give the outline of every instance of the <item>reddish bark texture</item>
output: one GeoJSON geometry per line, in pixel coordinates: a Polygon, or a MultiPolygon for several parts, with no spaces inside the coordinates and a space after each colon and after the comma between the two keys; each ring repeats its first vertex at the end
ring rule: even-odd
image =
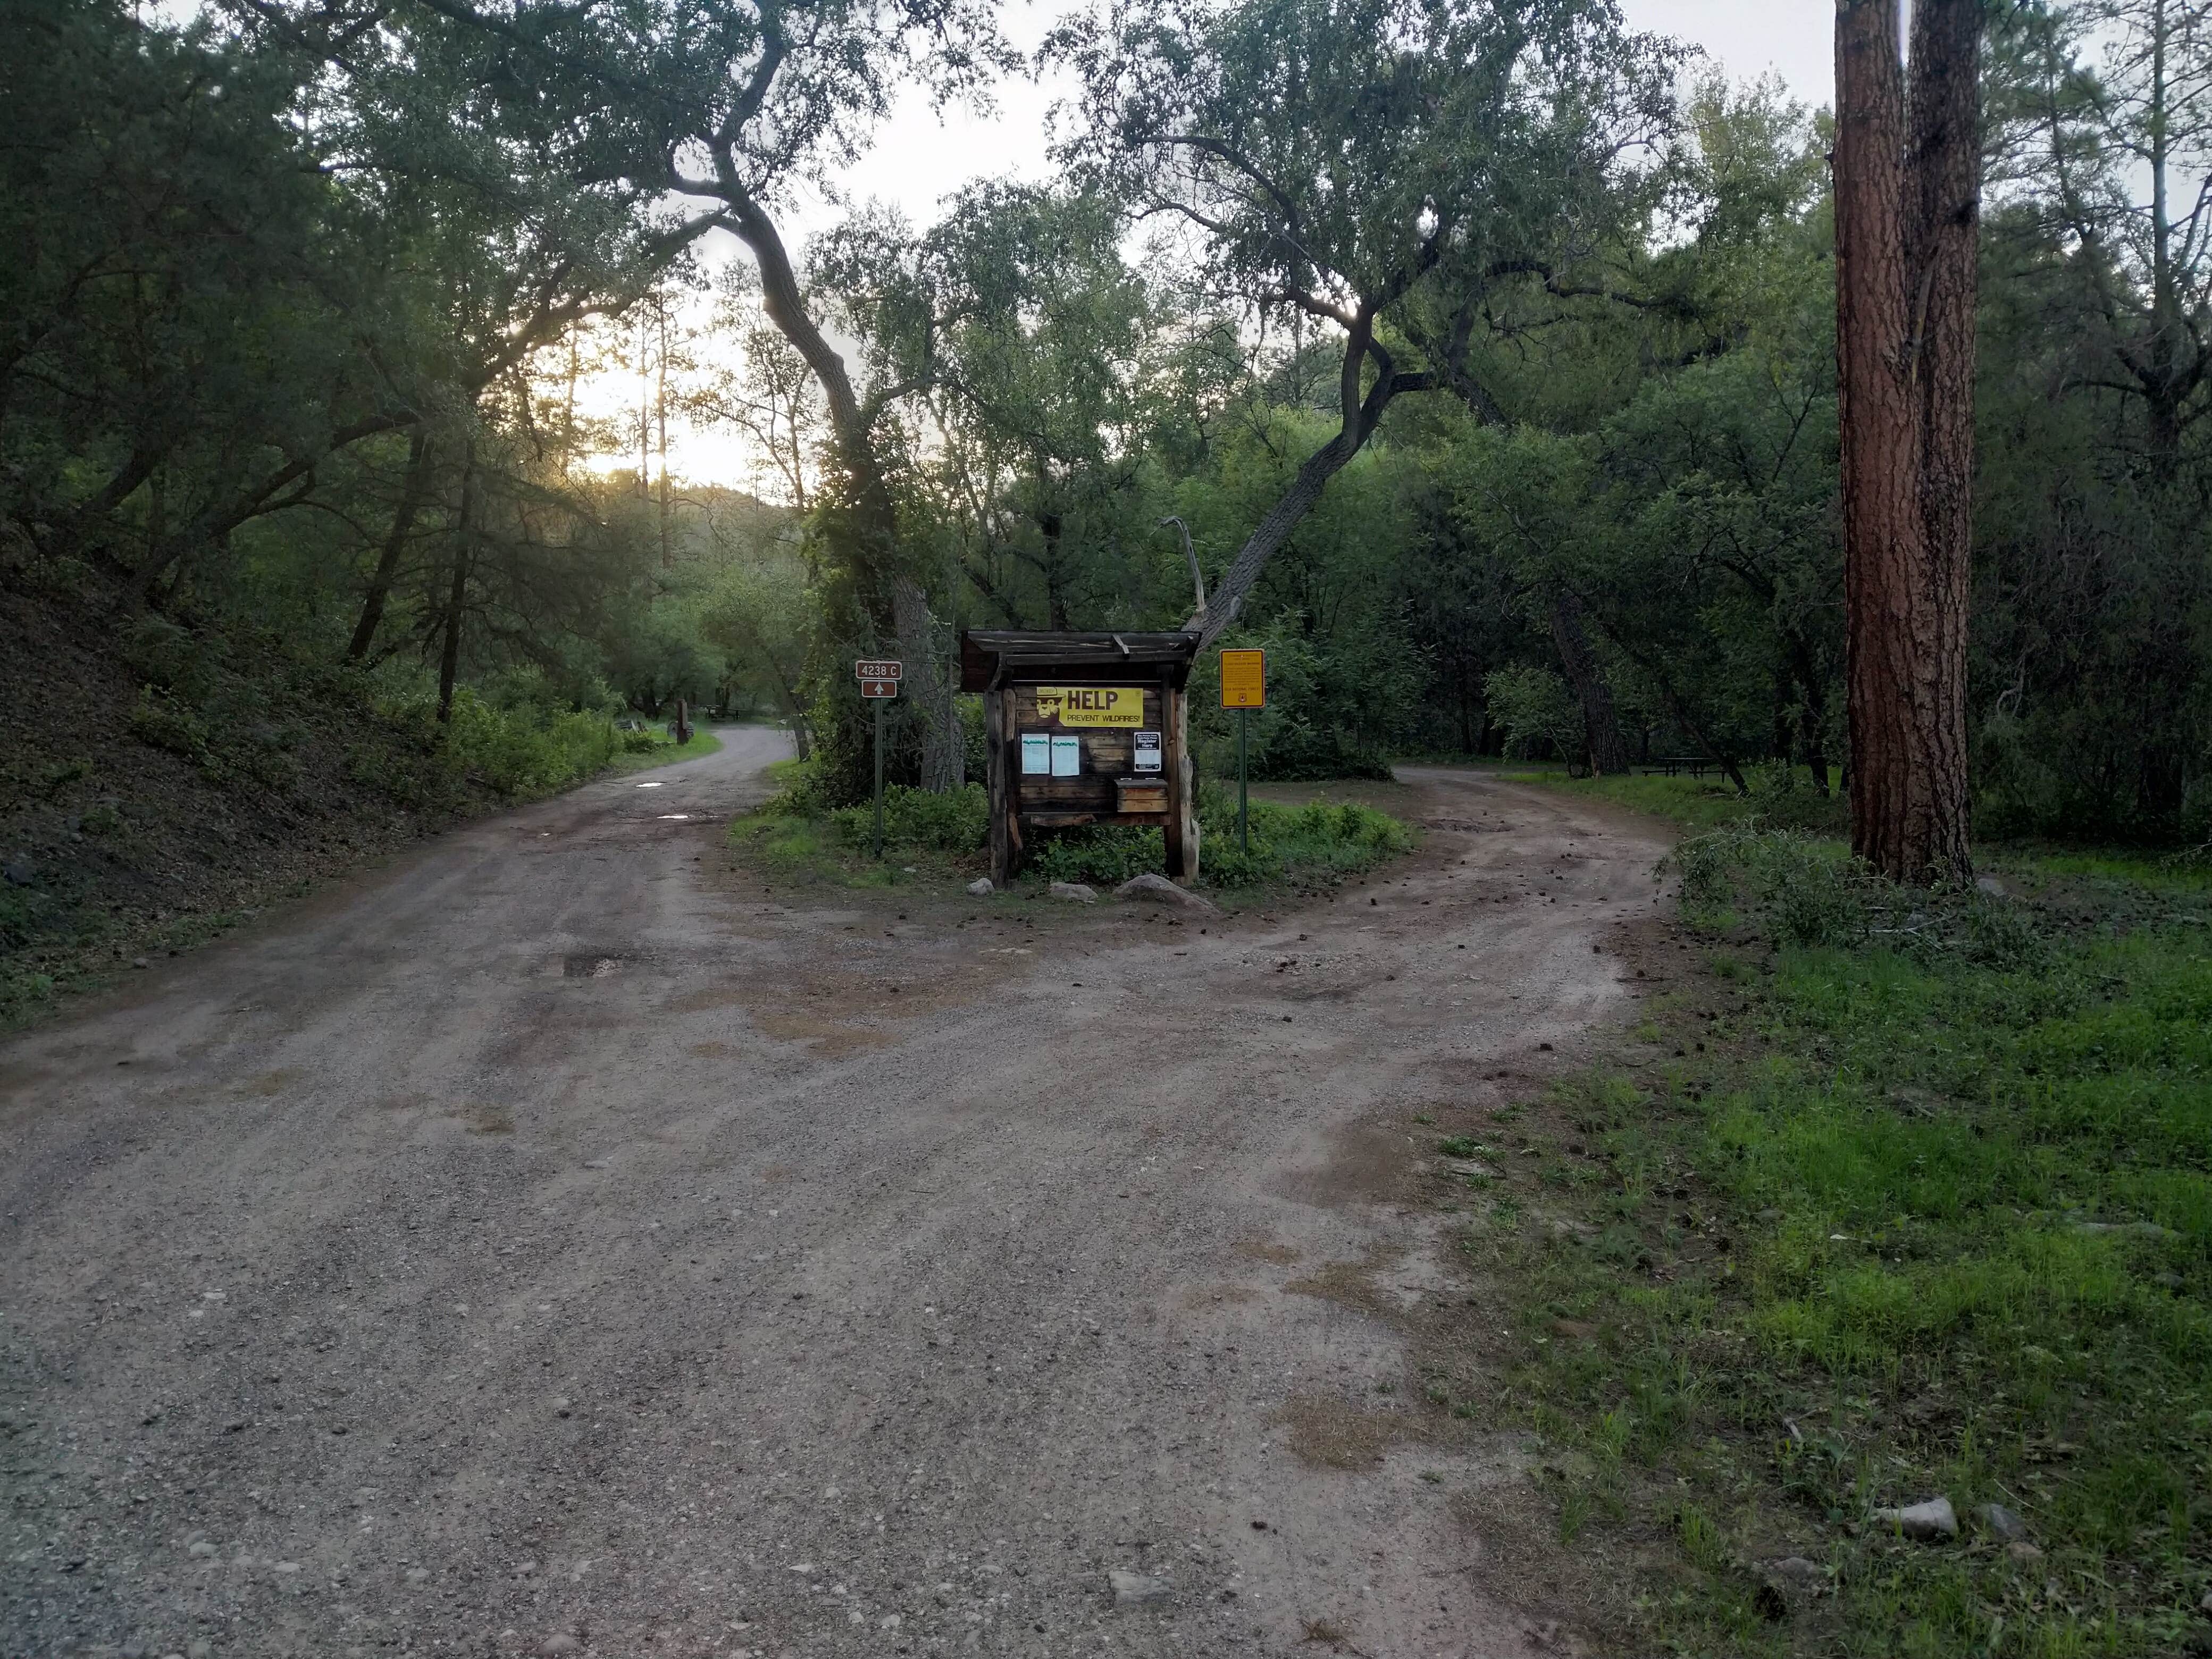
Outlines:
{"type": "Polygon", "coordinates": [[[1972,524],[1973,356],[1979,161],[1977,89],[1978,0],[1922,0],[1915,6],[1910,87],[1900,59],[1898,0],[1838,0],[1837,20],[1838,117],[1834,161],[1838,254],[1838,336],[1847,620],[1847,685],[1854,851],[1893,879],[1971,879],[1966,724],[1966,626],[1972,524]]]}

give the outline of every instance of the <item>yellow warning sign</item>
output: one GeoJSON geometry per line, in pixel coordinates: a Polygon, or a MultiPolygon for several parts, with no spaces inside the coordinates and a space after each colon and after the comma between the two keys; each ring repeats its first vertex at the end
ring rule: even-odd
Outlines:
{"type": "Polygon", "coordinates": [[[1226,708],[1265,707],[1265,652],[1261,649],[1224,649],[1220,654],[1220,682],[1222,706],[1226,708]]]}
{"type": "Polygon", "coordinates": [[[1062,726],[1136,728],[1144,726],[1144,690],[1136,687],[1039,687],[1035,691],[1040,718],[1057,718],[1062,726]]]}

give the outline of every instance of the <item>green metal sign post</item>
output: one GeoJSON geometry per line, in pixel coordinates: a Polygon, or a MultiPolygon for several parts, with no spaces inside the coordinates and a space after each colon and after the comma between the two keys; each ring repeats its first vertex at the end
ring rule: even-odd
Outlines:
{"type": "Polygon", "coordinates": [[[1222,707],[1236,708],[1238,716],[1237,748],[1239,795],[1238,823],[1240,852],[1249,854],[1248,751],[1249,710],[1265,706],[1265,653],[1260,648],[1224,649],[1220,654],[1220,682],[1222,707]]]}
{"type": "Polygon", "coordinates": [[[883,856],[884,837],[884,712],[882,701],[877,701],[874,712],[873,856],[879,861],[883,856]]]}
{"type": "Polygon", "coordinates": [[[1249,708],[1241,707],[1237,709],[1238,720],[1237,751],[1239,793],[1238,822],[1240,852],[1249,855],[1249,823],[1247,767],[1249,708]]]}
{"type": "Polygon", "coordinates": [[[855,670],[862,697],[874,702],[874,744],[873,857],[880,860],[884,854],[884,702],[898,696],[903,665],[896,659],[861,659],[856,662],[855,670]]]}

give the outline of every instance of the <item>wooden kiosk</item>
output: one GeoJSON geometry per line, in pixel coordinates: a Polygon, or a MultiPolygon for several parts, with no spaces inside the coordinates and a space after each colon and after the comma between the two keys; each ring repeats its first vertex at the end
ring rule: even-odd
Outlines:
{"type": "Polygon", "coordinates": [[[1017,873],[1038,831],[1103,823],[1158,826],[1163,830],[1168,877],[1183,880],[1197,875],[1199,855],[1194,771],[1188,747],[1187,683],[1199,641],[1195,633],[967,631],[962,638],[962,690],[984,696],[987,721],[993,879],[1002,885],[1017,873]]]}

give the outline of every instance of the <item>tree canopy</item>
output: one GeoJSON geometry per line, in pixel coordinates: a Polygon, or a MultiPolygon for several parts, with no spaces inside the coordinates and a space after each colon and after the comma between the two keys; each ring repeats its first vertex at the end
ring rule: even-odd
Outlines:
{"type": "MultiPolygon", "coordinates": [[[[1279,775],[1370,771],[1406,752],[1539,753],[1601,769],[1692,755],[1753,789],[1788,775],[1816,792],[1849,777],[1829,118],[1770,84],[1733,85],[1597,0],[1109,0],[1064,20],[1042,50],[1073,88],[1046,176],[963,183],[921,223],[862,203],[821,234],[786,240],[796,204],[830,198],[896,96],[981,99],[1013,58],[982,1],[245,0],[152,12],[100,0],[0,0],[10,41],[0,167],[0,550],[25,580],[100,593],[122,613],[276,628],[291,648],[404,697],[653,713],[677,697],[792,720],[833,795],[863,775],[851,655],[893,647],[927,694],[900,702],[893,775],[943,785],[965,772],[975,736],[945,672],[961,627],[1194,628],[1272,647],[1279,691],[1255,731],[1256,764],[1279,775]],[[685,432],[742,459],[713,477],[685,477],[685,432]]],[[[2083,0],[1991,15],[1978,89],[1984,172],[1964,712],[1976,823],[1992,830],[2201,841],[2209,825],[2212,388],[2212,84],[2202,9],[2148,0],[2083,0]]]]}

